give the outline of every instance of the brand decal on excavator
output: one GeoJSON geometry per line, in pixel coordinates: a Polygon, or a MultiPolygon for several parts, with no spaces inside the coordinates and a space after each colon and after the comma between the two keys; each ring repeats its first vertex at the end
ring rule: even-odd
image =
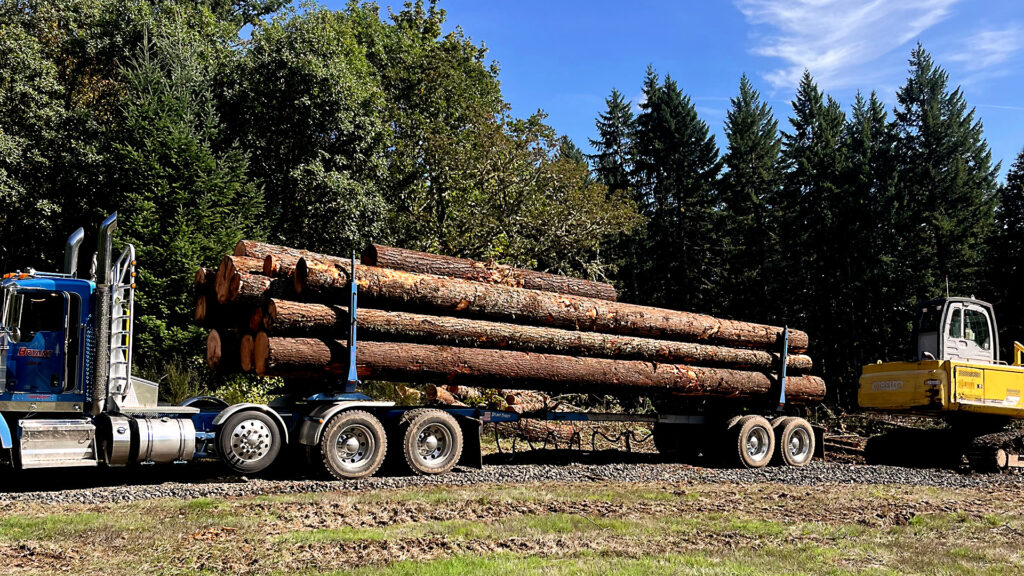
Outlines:
{"type": "Polygon", "coordinates": [[[903,389],[904,385],[903,381],[899,380],[889,380],[872,383],[872,391],[898,391],[903,389]]]}
{"type": "Polygon", "coordinates": [[[55,352],[52,350],[45,349],[43,350],[31,349],[27,348],[22,348],[18,350],[17,356],[21,357],[42,358],[51,358],[55,352]]]}

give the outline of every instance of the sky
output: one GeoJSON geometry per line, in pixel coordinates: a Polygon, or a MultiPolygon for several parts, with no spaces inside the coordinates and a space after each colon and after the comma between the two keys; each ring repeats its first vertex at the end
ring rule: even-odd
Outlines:
{"type": "Polygon", "coordinates": [[[596,137],[594,119],[605,107],[604,101],[613,87],[637,104],[646,67],[651,64],[661,76],[670,75],[693,100],[699,114],[714,132],[720,148],[724,148],[723,121],[742,74],[747,74],[786,129],[791,99],[802,71],[808,68],[820,86],[848,109],[857,91],[876,91],[892,110],[897,89],[905,81],[910,51],[919,40],[950,76],[951,86],[961,85],[969,105],[976,108],[993,152],[993,162],[1002,162],[1001,178],[1024,146],[1024,0],[679,0],[675,1],[535,0],[441,0],[439,6],[447,11],[449,30],[459,25],[470,38],[489,47],[489,57],[500,63],[502,92],[518,117],[542,110],[548,114],[548,123],[586,151],[592,150],[587,140],[596,137]]]}

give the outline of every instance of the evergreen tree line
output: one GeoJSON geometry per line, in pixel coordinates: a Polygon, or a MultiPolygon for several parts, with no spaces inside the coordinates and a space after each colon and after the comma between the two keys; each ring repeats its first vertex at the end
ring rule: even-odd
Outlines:
{"type": "Polygon", "coordinates": [[[1004,358],[1015,340],[1024,340],[1024,301],[1019,296],[1024,235],[1024,151],[1000,187],[980,121],[959,88],[951,88],[948,75],[919,44],[911,53],[907,81],[898,91],[891,115],[876,93],[858,94],[848,111],[820,89],[805,71],[796,92],[786,127],[780,128],[772,110],[744,75],[726,117],[724,154],[690,100],[669,75],[662,79],[649,67],[637,113],[619,91],[613,89],[597,119],[592,164],[595,179],[612,190],[630,193],[645,221],[635,232],[620,234],[607,241],[606,255],[615,265],[619,285],[628,300],[801,328],[810,332],[816,369],[830,384],[832,402],[853,406],[860,366],[880,360],[910,359],[914,352],[910,340],[915,302],[946,295],[972,295],[995,303],[1004,358]]]}

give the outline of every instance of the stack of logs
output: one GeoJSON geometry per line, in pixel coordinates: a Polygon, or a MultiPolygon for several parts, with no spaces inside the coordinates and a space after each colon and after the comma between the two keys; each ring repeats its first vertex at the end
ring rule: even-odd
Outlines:
{"type": "MultiPolygon", "coordinates": [[[[384,246],[375,245],[363,252],[354,272],[359,301],[356,364],[360,378],[559,393],[593,393],[623,396],[712,397],[766,401],[777,392],[776,372],[780,363],[780,328],[617,302],[614,288],[608,284],[384,246]]],[[[244,240],[215,269],[200,269],[196,275],[196,323],[210,329],[206,359],[212,369],[303,379],[343,379],[347,372],[351,259],[244,240]]],[[[790,403],[813,403],[824,398],[824,381],[806,374],[811,368],[807,333],[790,330],[786,397],[790,403]]]]}

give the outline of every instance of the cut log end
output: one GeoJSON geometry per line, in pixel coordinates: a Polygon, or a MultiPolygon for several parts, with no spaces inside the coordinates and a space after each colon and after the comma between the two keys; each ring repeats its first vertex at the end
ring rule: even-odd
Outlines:
{"type": "Polygon", "coordinates": [[[254,371],[255,367],[255,351],[254,336],[247,334],[242,337],[240,344],[240,365],[243,372],[250,373],[254,371]]]}

